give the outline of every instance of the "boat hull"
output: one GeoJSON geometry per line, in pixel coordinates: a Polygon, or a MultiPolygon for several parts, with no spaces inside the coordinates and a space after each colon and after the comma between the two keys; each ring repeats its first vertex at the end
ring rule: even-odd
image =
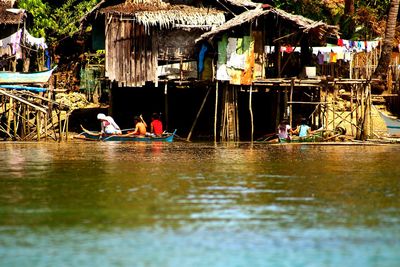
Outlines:
{"type": "Polygon", "coordinates": [[[390,117],[382,112],[380,110],[379,113],[381,117],[384,121],[387,128],[388,134],[393,135],[400,135],[400,120],[396,118],[390,117]]]}
{"type": "Polygon", "coordinates": [[[17,72],[0,72],[0,84],[24,84],[43,83],[47,83],[50,78],[55,68],[46,71],[29,73],[17,72]]]}
{"type": "Polygon", "coordinates": [[[77,136],[75,136],[75,138],[89,141],[95,141],[118,142],[173,142],[174,137],[176,130],[172,133],[163,134],[161,137],[155,136],[136,136],[127,134],[113,135],[102,135],[101,133],[97,132],[93,132],[85,131],[81,133],[77,136]]]}

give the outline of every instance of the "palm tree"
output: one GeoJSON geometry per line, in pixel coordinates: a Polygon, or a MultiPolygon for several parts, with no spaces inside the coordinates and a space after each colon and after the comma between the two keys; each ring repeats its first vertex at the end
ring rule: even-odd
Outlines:
{"type": "Polygon", "coordinates": [[[397,19],[399,8],[399,0],[391,0],[390,8],[386,26],[385,35],[383,43],[381,55],[379,60],[378,65],[374,73],[374,77],[379,77],[386,78],[390,63],[391,59],[392,52],[395,34],[396,28],[397,19]]]}

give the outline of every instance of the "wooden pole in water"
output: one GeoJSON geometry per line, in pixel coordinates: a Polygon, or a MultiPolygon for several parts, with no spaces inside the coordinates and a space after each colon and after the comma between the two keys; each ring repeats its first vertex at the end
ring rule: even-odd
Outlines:
{"type": "Polygon", "coordinates": [[[63,141],[62,140],[62,119],[61,115],[62,111],[60,110],[59,110],[58,118],[59,128],[59,142],[63,141]]]}
{"type": "Polygon", "coordinates": [[[47,142],[48,131],[47,133],[48,119],[48,115],[46,114],[44,114],[44,124],[45,128],[44,126],[45,132],[45,139],[47,142]]]}
{"type": "Polygon", "coordinates": [[[372,116],[372,100],[371,89],[371,85],[369,84],[367,85],[368,99],[368,103],[369,119],[370,124],[369,122],[370,127],[369,136],[371,137],[373,134],[374,130],[372,116]]]}
{"type": "Polygon", "coordinates": [[[353,128],[354,129],[353,125],[354,121],[353,110],[353,85],[350,85],[350,109],[351,115],[350,113],[351,121],[351,132],[352,136],[354,136],[354,132],[353,128]]]}
{"type": "Polygon", "coordinates": [[[359,126],[360,120],[359,121],[360,115],[359,107],[360,109],[359,90],[359,86],[356,85],[356,139],[360,139],[360,124],[359,126]]]}
{"type": "Polygon", "coordinates": [[[329,88],[325,87],[325,101],[324,99],[325,105],[325,125],[326,129],[328,129],[329,121],[329,112],[328,95],[328,89],[329,88]]]}
{"type": "Polygon", "coordinates": [[[165,120],[165,129],[168,129],[169,120],[169,116],[168,97],[168,83],[169,82],[165,81],[164,88],[164,104],[165,120]]]}
{"type": "Polygon", "coordinates": [[[238,141],[239,141],[240,137],[239,126],[239,120],[238,103],[238,90],[236,89],[234,93],[235,93],[235,115],[236,119],[235,123],[236,125],[236,129],[235,140],[238,141]]]}
{"type": "Polygon", "coordinates": [[[193,123],[190,131],[188,136],[187,137],[187,141],[190,141],[191,136],[198,119],[203,108],[206,102],[208,96],[211,90],[211,87],[209,87],[207,92],[204,98],[200,108],[193,123]]]}
{"type": "Polygon", "coordinates": [[[226,84],[223,85],[222,100],[222,105],[223,105],[221,117],[222,117],[221,122],[221,129],[220,134],[221,140],[226,141],[225,137],[226,121],[226,100],[227,102],[226,93],[227,89],[226,88],[226,84]]]}
{"type": "Polygon", "coordinates": [[[36,124],[37,132],[37,140],[40,141],[41,137],[41,127],[40,116],[40,112],[38,109],[36,112],[36,119],[37,123],[36,121],[37,126],[36,124]]]}
{"type": "Polygon", "coordinates": [[[65,130],[66,136],[66,141],[68,141],[69,126],[69,114],[70,116],[69,112],[67,112],[66,117],[66,132],[65,130]]]}
{"type": "Polygon", "coordinates": [[[337,91],[337,87],[336,83],[334,83],[333,90],[334,90],[333,93],[332,106],[333,120],[332,122],[333,130],[335,130],[336,122],[335,124],[336,110],[336,105],[337,91]]]}
{"type": "Polygon", "coordinates": [[[292,105],[293,99],[294,83],[295,79],[293,78],[291,78],[291,82],[290,95],[290,112],[289,117],[290,115],[289,123],[292,128],[293,125],[293,103],[292,105]]]}
{"type": "Polygon", "coordinates": [[[12,97],[10,97],[9,102],[8,110],[7,125],[7,131],[10,135],[11,125],[12,111],[13,105],[13,101],[12,97]]]}
{"type": "Polygon", "coordinates": [[[214,119],[214,142],[217,142],[217,123],[218,107],[218,80],[216,80],[215,98],[215,102],[214,119]]]}
{"type": "Polygon", "coordinates": [[[250,85],[249,96],[249,108],[251,123],[251,142],[253,142],[254,132],[254,123],[253,118],[252,101],[252,85],[250,85]]]}
{"type": "Polygon", "coordinates": [[[280,93],[279,87],[276,91],[276,112],[275,125],[275,129],[278,124],[279,126],[280,120],[280,111],[281,99],[281,95],[280,97],[281,91],[280,93]]]}
{"type": "Polygon", "coordinates": [[[17,113],[18,115],[18,111],[16,106],[17,104],[17,103],[16,101],[13,105],[12,112],[13,110],[13,127],[14,137],[17,137],[18,122],[18,118],[19,120],[17,113]]]}

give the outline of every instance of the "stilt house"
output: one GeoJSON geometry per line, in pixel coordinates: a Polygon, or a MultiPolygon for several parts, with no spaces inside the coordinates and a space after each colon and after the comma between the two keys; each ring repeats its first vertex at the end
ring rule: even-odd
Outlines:
{"type": "Polygon", "coordinates": [[[186,2],[193,4],[194,1],[173,1],[179,4],[168,3],[160,0],[135,0],[120,2],[102,0],[81,22],[85,22],[95,13],[100,20],[100,24],[94,22],[95,28],[105,23],[104,34],[105,38],[106,70],[106,77],[112,81],[117,82],[119,87],[142,87],[147,82],[157,83],[160,78],[182,79],[197,78],[197,59],[195,41],[200,35],[225,22],[225,16],[223,11],[206,7],[197,7],[193,5],[185,5],[186,2]]]}
{"type": "Polygon", "coordinates": [[[19,27],[23,26],[26,17],[26,13],[22,10],[17,9],[13,9],[14,3],[16,1],[6,0],[0,0],[0,39],[8,36],[17,31],[19,27]]]}

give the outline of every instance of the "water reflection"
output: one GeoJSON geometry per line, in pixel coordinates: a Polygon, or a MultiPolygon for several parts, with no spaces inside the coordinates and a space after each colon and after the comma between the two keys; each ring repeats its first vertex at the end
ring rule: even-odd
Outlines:
{"type": "Polygon", "coordinates": [[[321,266],[343,266],[344,255],[350,256],[349,263],[363,255],[363,266],[394,266],[389,264],[378,264],[366,256],[372,252],[389,262],[398,260],[399,240],[394,234],[400,232],[400,185],[399,174],[400,146],[330,146],[274,145],[239,143],[233,145],[200,143],[174,143],[170,144],[73,142],[56,144],[38,143],[15,144],[1,143],[0,155],[3,160],[0,166],[0,248],[0,266],[30,266],[29,259],[53,262],[48,266],[56,266],[64,259],[68,266],[93,266],[92,258],[100,258],[103,266],[232,266],[250,266],[264,266],[267,255],[280,266],[290,266],[301,261],[304,266],[312,266],[308,260],[312,258],[321,266]],[[52,252],[58,255],[52,259],[34,258],[42,247],[60,247],[52,252]],[[80,249],[89,254],[79,261],[69,258],[80,249]],[[4,255],[16,255],[23,250],[28,261],[4,255]],[[220,259],[218,265],[203,258],[220,259]],[[118,254],[120,261],[107,260],[118,254]],[[166,255],[172,255],[181,260],[172,260],[166,255]],[[25,240],[23,245],[13,240],[25,240]],[[181,247],[182,255],[175,249],[181,247]],[[368,252],[361,252],[360,246],[368,252]],[[327,254],[335,255],[332,259],[327,254]]]}

